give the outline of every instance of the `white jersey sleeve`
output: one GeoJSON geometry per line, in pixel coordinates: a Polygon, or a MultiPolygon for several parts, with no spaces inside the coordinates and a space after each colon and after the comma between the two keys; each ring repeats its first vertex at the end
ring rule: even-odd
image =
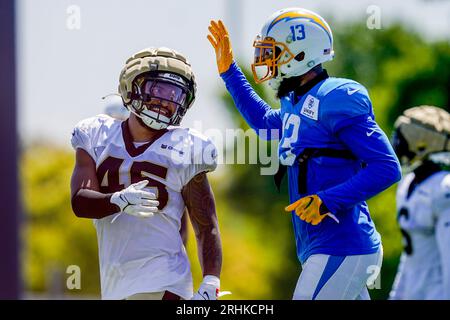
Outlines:
{"type": "Polygon", "coordinates": [[[433,201],[434,207],[434,213],[436,221],[436,229],[435,235],[441,258],[441,263],[443,286],[443,299],[447,299],[450,300],[450,246],[449,248],[450,240],[450,173],[448,173],[441,182],[440,190],[436,194],[437,198],[433,201]]]}
{"type": "Polygon", "coordinates": [[[71,143],[74,149],[80,148],[84,150],[95,160],[96,156],[95,157],[94,147],[102,132],[104,131],[105,127],[109,127],[111,122],[115,121],[114,119],[104,114],[101,114],[94,117],[88,118],[81,121],[77,124],[73,130],[72,134],[71,143]]]}
{"type": "Polygon", "coordinates": [[[188,129],[188,138],[191,145],[190,152],[190,162],[186,169],[182,173],[182,186],[186,185],[192,178],[200,173],[205,172],[211,172],[215,170],[217,166],[217,149],[215,145],[210,138],[203,135],[192,129],[188,129]]]}

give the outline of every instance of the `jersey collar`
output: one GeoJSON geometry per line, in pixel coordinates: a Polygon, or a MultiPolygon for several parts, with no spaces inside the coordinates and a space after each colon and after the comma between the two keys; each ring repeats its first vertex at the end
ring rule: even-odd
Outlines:
{"type": "Polygon", "coordinates": [[[126,149],[128,153],[131,157],[135,157],[140,155],[147,150],[147,149],[151,144],[157,140],[168,131],[167,129],[163,129],[158,131],[158,132],[152,140],[142,145],[137,147],[134,145],[132,137],[129,128],[128,119],[124,121],[123,121],[121,125],[122,130],[122,134],[126,149]]]}
{"type": "Polygon", "coordinates": [[[329,76],[326,70],[324,69],[314,78],[309,81],[303,85],[299,86],[295,89],[294,90],[294,95],[295,101],[297,100],[299,96],[302,96],[308,92],[316,85],[320,82],[328,78],[329,78],[329,76]]]}

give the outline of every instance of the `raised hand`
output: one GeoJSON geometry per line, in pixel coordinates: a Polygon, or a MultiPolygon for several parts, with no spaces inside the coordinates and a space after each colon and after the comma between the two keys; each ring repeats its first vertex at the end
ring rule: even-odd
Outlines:
{"type": "Polygon", "coordinates": [[[216,56],[216,60],[218,68],[219,73],[222,74],[228,70],[233,61],[233,56],[232,49],[228,32],[225,26],[221,20],[218,20],[218,22],[211,20],[210,25],[207,29],[211,32],[207,36],[207,38],[215,50],[216,56]]]}

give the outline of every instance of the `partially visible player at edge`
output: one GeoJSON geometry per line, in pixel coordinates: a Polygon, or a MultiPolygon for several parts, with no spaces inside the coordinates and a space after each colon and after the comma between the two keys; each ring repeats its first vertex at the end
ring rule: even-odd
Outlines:
{"type": "Polygon", "coordinates": [[[395,130],[393,138],[394,149],[405,167],[409,172],[398,185],[396,198],[397,206],[398,220],[404,243],[404,248],[393,287],[390,294],[390,300],[450,300],[450,174],[449,170],[450,160],[450,114],[444,110],[433,106],[420,106],[405,110],[395,123],[395,130]]]}
{"type": "MultiPolygon", "coordinates": [[[[298,257],[302,265],[302,271],[293,295],[293,299],[370,299],[366,285],[369,279],[374,279],[382,261],[382,248],[380,236],[376,230],[365,201],[390,186],[401,178],[400,165],[387,137],[374,120],[374,114],[367,90],[360,84],[352,80],[330,77],[322,67],[322,63],[331,60],[334,54],[332,32],[325,20],[316,13],[300,8],[290,8],[278,11],[269,18],[254,42],[255,56],[252,68],[254,80],[258,83],[268,81],[280,100],[281,108],[275,111],[255,93],[233,58],[229,35],[222,21],[211,21],[208,38],[214,48],[219,72],[238,109],[249,125],[263,138],[276,139],[280,137],[279,152],[280,163],[287,167],[290,200],[292,204],[285,208],[292,216],[298,257]]],[[[282,169],[276,176],[279,184],[283,174],[282,169]]]]}
{"type": "Polygon", "coordinates": [[[216,148],[208,138],[191,129],[177,127],[195,99],[196,83],[190,64],[182,54],[167,48],[149,48],[139,52],[128,59],[120,75],[119,92],[125,105],[130,111],[129,119],[122,121],[102,114],[82,121],[73,130],[72,144],[76,152],[76,162],[71,182],[73,212],[79,217],[94,219],[98,240],[102,299],[200,299],[215,300],[219,291],[222,260],[222,249],[213,193],[207,179],[206,172],[216,169],[216,148]],[[198,291],[193,295],[191,268],[180,234],[181,218],[186,207],[197,239],[199,258],[204,277],[198,291]]]}

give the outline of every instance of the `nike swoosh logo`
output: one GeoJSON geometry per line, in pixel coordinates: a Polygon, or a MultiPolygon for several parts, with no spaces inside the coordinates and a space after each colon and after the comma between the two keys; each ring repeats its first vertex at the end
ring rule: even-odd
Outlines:
{"type": "Polygon", "coordinates": [[[366,132],[367,137],[369,137],[377,130],[373,130],[370,132],[366,132]]]}
{"type": "Polygon", "coordinates": [[[348,89],[347,91],[348,95],[351,95],[357,92],[358,91],[359,91],[358,87],[357,89],[348,89]]]}
{"type": "Polygon", "coordinates": [[[205,291],[203,293],[203,298],[206,300],[210,300],[209,294],[205,291]],[[206,299],[205,297],[206,295],[206,299]]]}

